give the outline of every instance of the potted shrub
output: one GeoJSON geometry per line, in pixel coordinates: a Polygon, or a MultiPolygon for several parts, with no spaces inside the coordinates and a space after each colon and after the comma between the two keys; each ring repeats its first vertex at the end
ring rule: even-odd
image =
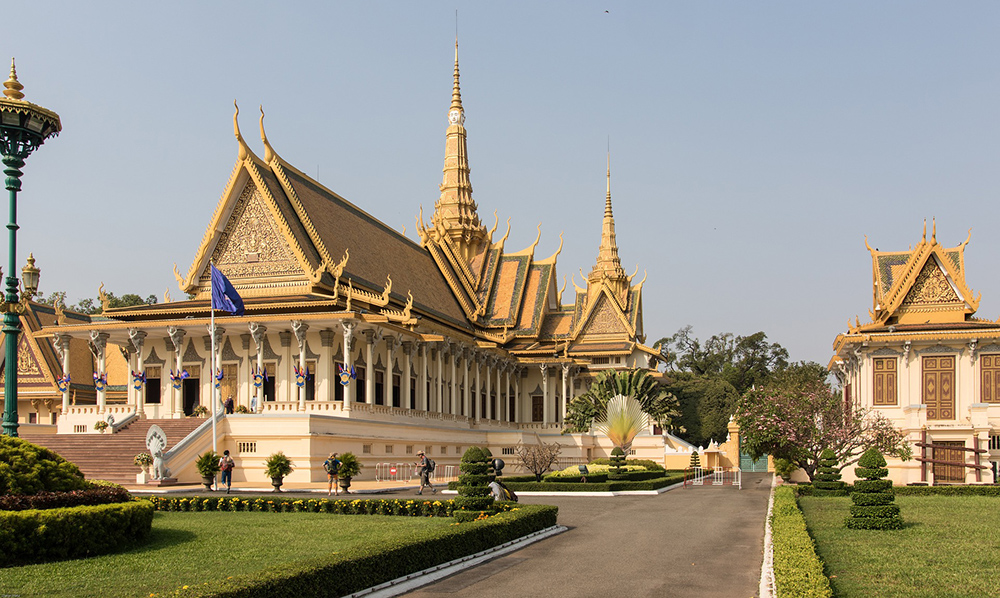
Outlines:
{"type": "Polygon", "coordinates": [[[206,417],[209,413],[208,408],[203,405],[197,405],[192,411],[192,416],[199,417],[206,417]]]}
{"type": "Polygon", "coordinates": [[[341,463],[338,474],[339,476],[339,484],[345,493],[350,493],[348,489],[351,484],[351,479],[359,475],[363,466],[359,461],[354,453],[348,452],[339,456],[341,463]]]}
{"type": "Polygon", "coordinates": [[[774,461],[774,471],[785,483],[789,483],[791,480],[791,476],[798,468],[798,466],[790,460],[781,458],[776,458],[774,461]]]}
{"type": "Polygon", "coordinates": [[[143,473],[148,474],[149,472],[149,468],[153,462],[153,458],[149,453],[141,452],[134,456],[134,464],[140,467],[143,473]]]}
{"type": "Polygon", "coordinates": [[[202,477],[202,480],[206,490],[212,490],[212,486],[215,480],[215,476],[219,473],[220,469],[219,462],[220,456],[213,451],[208,451],[198,457],[196,461],[196,467],[202,477]]]}
{"type": "Polygon", "coordinates": [[[271,478],[273,487],[275,492],[281,492],[280,488],[283,483],[283,478],[288,475],[293,471],[293,462],[282,452],[280,451],[269,456],[265,461],[265,473],[267,477],[271,478]]]}
{"type": "Polygon", "coordinates": [[[107,422],[103,420],[98,420],[94,425],[94,429],[99,431],[102,435],[109,426],[107,422]]]}

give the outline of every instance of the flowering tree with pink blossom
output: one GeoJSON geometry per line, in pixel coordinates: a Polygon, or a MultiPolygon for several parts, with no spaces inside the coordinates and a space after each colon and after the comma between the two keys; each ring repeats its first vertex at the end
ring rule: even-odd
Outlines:
{"type": "Polygon", "coordinates": [[[739,399],[734,419],[740,428],[742,450],[756,460],[764,455],[787,459],[802,468],[812,480],[818,469],[822,452],[826,449],[832,450],[842,467],[855,463],[866,449],[875,448],[884,454],[907,460],[913,452],[903,432],[896,428],[883,414],[853,405],[846,405],[838,393],[832,391],[824,384],[812,383],[795,386],[780,386],[749,390],[739,399]]]}

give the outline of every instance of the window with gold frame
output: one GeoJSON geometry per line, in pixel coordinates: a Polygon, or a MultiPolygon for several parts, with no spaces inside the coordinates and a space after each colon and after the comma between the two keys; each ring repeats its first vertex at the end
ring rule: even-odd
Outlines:
{"type": "Polygon", "coordinates": [[[873,358],[873,406],[890,406],[897,405],[897,357],[889,357],[887,358],[873,358]]]}

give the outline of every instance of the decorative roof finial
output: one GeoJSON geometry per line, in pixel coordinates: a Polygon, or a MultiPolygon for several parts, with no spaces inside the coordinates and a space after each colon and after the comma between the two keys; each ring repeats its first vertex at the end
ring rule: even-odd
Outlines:
{"type": "Polygon", "coordinates": [[[932,244],[936,243],[936,218],[932,218],[932,244]]]}
{"type": "Polygon", "coordinates": [[[261,115],[259,123],[261,138],[265,148],[265,154],[264,158],[265,162],[270,163],[276,155],[273,149],[269,143],[265,132],[263,123],[264,117],[264,112],[261,104],[259,107],[261,115]]]}
{"type": "Polygon", "coordinates": [[[926,242],[926,219],[924,219],[923,224],[923,228],[922,241],[926,242]]]}
{"type": "Polygon", "coordinates": [[[234,103],[235,111],[233,119],[234,119],[234,133],[239,145],[238,156],[239,160],[245,160],[249,154],[248,148],[241,134],[238,123],[238,119],[239,109],[236,101],[234,98],[234,103]]]}
{"type": "Polygon", "coordinates": [[[14,58],[12,60],[9,79],[4,84],[5,89],[4,89],[3,94],[8,98],[15,100],[21,100],[24,98],[24,94],[22,93],[23,85],[19,83],[16,73],[14,58]]]}

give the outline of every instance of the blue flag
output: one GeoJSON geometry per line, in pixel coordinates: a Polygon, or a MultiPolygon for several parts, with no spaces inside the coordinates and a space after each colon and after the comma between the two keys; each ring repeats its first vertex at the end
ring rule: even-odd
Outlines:
{"type": "Polygon", "coordinates": [[[212,298],[211,305],[212,309],[219,309],[237,315],[243,315],[245,310],[243,300],[228,279],[212,264],[210,264],[211,272],[212,298]]]}

